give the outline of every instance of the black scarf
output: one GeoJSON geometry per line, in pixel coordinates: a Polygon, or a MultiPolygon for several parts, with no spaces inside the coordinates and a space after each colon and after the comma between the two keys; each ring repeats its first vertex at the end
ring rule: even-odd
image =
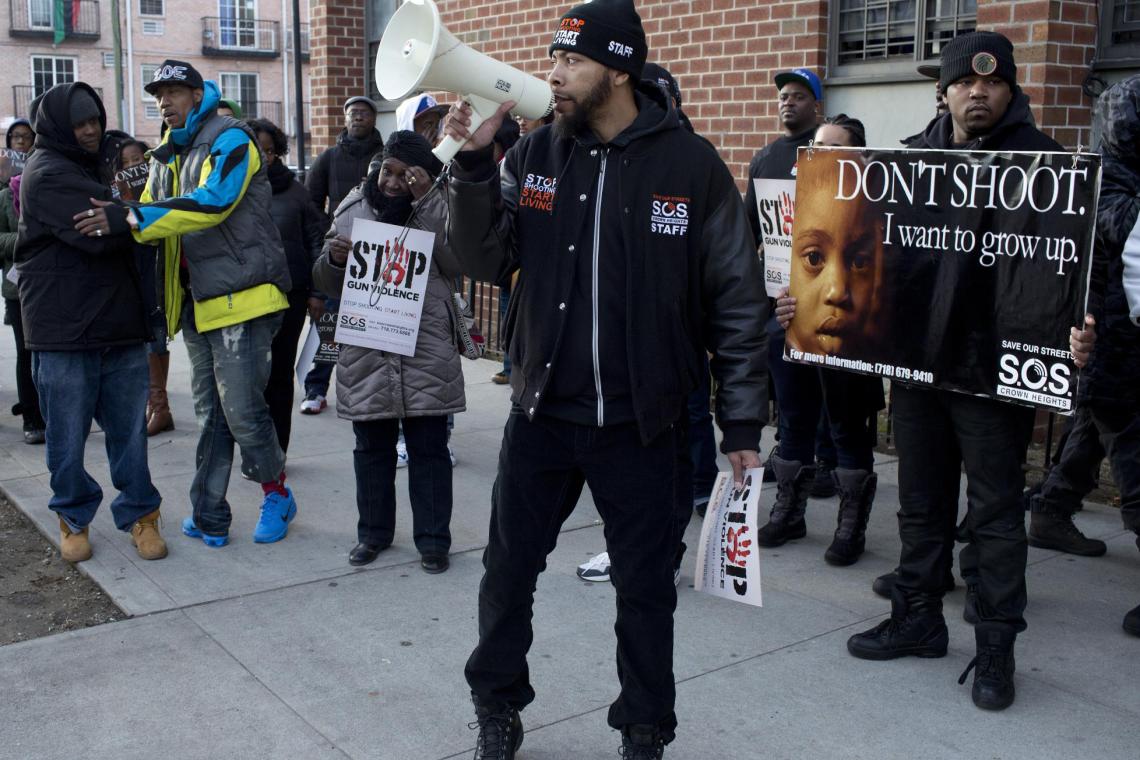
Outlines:
{"type": "Polygon", "coordinates": [[[378,221],[400,226],[407,224],[412,212],[413,203],[411,194],[392,198],[385,195],[379,190],[378,179],[382,169],[378,168],[369,174],[364,183],[363,190],[364,198],[374,211],[378,221]]]}
{"type": "Polygon", "coordinates": [[[267,176],[274,195],[279,194],[289,189],[294,179],[295,175],[284,163],[279,160],[274,160],[268,167],[267,172],[267,176]]]}

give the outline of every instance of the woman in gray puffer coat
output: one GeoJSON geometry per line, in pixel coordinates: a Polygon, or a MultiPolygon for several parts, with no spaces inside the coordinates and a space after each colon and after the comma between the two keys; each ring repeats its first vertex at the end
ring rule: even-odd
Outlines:
{"type": "Polygon", "coordinates": [[[447,570],[452,506],[452,473],[447,446],[447,415],[465,411],[464,382],[456,345],[450,283],[459,271],[458,263],[443,239],[447,212],[446,197],[440,188],[428,191],[441,168],[427,140],[412,131],[393,132],[383,151],[383,162],[338,206],[321,255],[313,270],[314,285],[325,293],[341,293],[354,220],[360,218],[402,226],[408,222],[414,202],[421,202],[409,226],[436,233],[415,353],[410,357],[368,348],[342,344],[336,371],[338,416],[352,421],[356,440],[354,455],[358,512],[358,544],[349,554],[351,565],[366,565],[392,542],[395,524],[396,443],[401,422],[409,455],[408,473],[414,537],[424,571],[438,573],[447,570]]]}

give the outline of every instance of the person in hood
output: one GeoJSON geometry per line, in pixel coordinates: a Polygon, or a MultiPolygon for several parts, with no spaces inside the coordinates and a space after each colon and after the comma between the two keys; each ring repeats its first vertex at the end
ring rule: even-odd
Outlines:
{"type": "MultiPolygon", "coordinates": [[[[383,138],[375,128],[378,106],[366,96],[355,96],[347,99],[344,105],[345,129],[337,139],[337,144],[321,153],[314,162],[307,175],[306,184],[314,204],[326,219],[325,227],[345,197],[367,176],[370,160],[384,148],[383,138]]],[[[326,399],[334,364],[315,364],[305,378],[305,397],[300,407],[301,414],[319,414],[327,405],[326,399]]],[[[309,315],[315,325],[326,311],[339,309],[338,294],[322,294],[316,291],[309,300],[309,315]]]]}
{"type": "Polygon", "coordinates": [[[271,215],[280,235],[288,262],[292,289],[287,293],[289,306],[284,312],[282,324],[272,342],[272,366],[265,392],[265,396],[281,448],[287,453],[291,430],[295,363],[299,339],[303,329],[308,302],[314,291],[311,274],[313,265],[319,255],[327,226],[322,215],[313,204],[305,188],[282,160],[288,153],[288,140],[281,129],[268,120],[256,119],[249,121],[267,165],[267,175],[272,191],[271,215]]]}
{"type": "Polygon", "coordinates": [[[447,105],[440,105],[432,95],[424,94],[405,99],[397,108],[396,113],[397,129],[401,131],[413,131],[424,137],[433,146],[437,144],[440,138],[440,125],[448,110],[447,105]]]}
{"type": "Polygon", "coordinates": [[[102,500],[102,488],[84,469],[84,449],[94,419],[104,431],[113,484],[120,492],[110,505],[116,528],[128,532],[142,559],[165,558],[168,549],[159,532],[160,494],[152,483],[148,465],[144,417],[148,375],[145,344],[151,338],[125,207],[110,205],[109,177],[101,173],[101,155],[106,147],[106,113],[98,96],[88,84],[80,82],[54,86],[34,101],[36,144],[21,179],[22,202],[15,254],[26,346],[32,353],[34,379],[46,425],[47,463],[51,476],[50,508],[59,515],[61,556],[76,563],[92,557],[89,526],[102,500]],[[106,202],[106,209],[91,210],[91,198],[106,202]]]}
{"type": "Polygon", "coordinates": [[[617,598],[617,658],[621,693],[609,709],[608,723],[622,733],[623,757],[659,758],[675,732],[672,620],[677,598],[673,578],[678,451],[686,452],[687,399],[697,384],[704,351],[710,350],[717,391],[717,417],[738,486],[746,469],[759,466],[758,445],[767,410],[764,321],[768,318],[761,273],[741,198],[731,174],[711,146],[682,126],[675,107],[659,85],[640,79],[648,50],[641,20],[630,0],[598,0],[572,8],[561,18],[549,49],[556,121],[529,133],[509,151],[497,172],[490,143],[513,104],[509,102],[471,134],[469,105],[456,103],[445,122],[445,133],[466,144],[451,166],[448,238],[468,277],[497,282],[518,271],[507,327],[513,407],[504,433],[479,599],[479,640],[465,667],[478,718],[477,758],[513,758],[523,735],[519,712],[535,698],[526,667],[535,585],[560,528],[588,483],[603,520],[617,598]]]}
{"type": "MultiPolygon", "coordinates": [[[[952,548],[946,528],[957,515],[960,473],[964,465],[969,490],[961,566],[972,604],[976,654],[959,683],[975,670],[971,698],[980,709],[1003,710],[1014,702],[1014,646],[1017,634],[1025,629],[1027,543],[1022,498],[1025,477],[1022,465],[1034,413],[1031,408],[971,395],[895,382],[892,387],[892,402],[899,463],[899,528],[902,547],[893,589],[891,619],[848,639],[847,650],[856,657],[878,661],[906,656],[941,657],[947,654],[948,632],[941,609],[952,548]]],[[[1018,85],[1012,43],[1000,33],[976,32],[957,37],[942,47],[939,74],[950,112],[932,122],[910,147],[986,151],[1062,151],[1062,147],[1032,125],[1027,98],[1018,85]]],[[[993,279],[964,257],[940,257],[939,281],[956,283],[954,289],[941,295],[950,300],[949,317],[925,325],[925,348],[953,361],[943,376],[952,377],[954,371],[985,371],[984,347],[998,344],[989,333],[993,326],[976,304],[992,299],[993,279]]],[[[1079,367],[1087,360],[1091,330],[1074,328],[1069,340],[1079,367]]],[[[902,305],[901,314],[935,313],[928,305],[902,305]]]]}
{"type": "Polygon", "coordinates": [[[30,122],[26,119],[16,119],[8,127],[5,140],[7,150],[0,157],[0,188],[7,187],[11,178],[21,172],[28,153],[32,150],[35,135],[30,122]]]}
{"type": "Polygon", "coordinates": [[[32,376],[32,357],[25,344],[17,283],[8,278],[15,263],[15,249],[18,231],[20,174],[23,170],[22,162],[32,150],[35,135],[30,122],[25,119],[18,119],[9,126],[6,136],[6,147],[25,157],[14,163],[11,156],[0,159],[8,162],[8,177],[0,173],[0,238],[1,287],[5,305],[4,322],[12,327],[16,352],[16,378],[18,403],[12,409],[13,414],[22,416],[24,442],[31,445],[43,444],[45,440],[45,424],[40,410],[38,397],[32,376]]]}
{"type": "MultiPolygon", "coordinates": [[[[1099,461],[1099,454],[1106,451],[1121,498],[1121,516],[1125,526],[1135,534],[1140,549],[1140,346],[1140,248],[1132,237],[1140,217],[1140,77],[1132,77],[1107,89],[1096,101],[1097,119],[1104,125],[1101,148],[1103,170],[1097,217],[1096,246],[1089,303],[1097,325],[1097,345],[1080,383],[1072,431],[1056,466],[1050,469],[1039,493],[1031,499],[1030,543],[1054,533],[1051,523],[1072,524],[1073,514],[1095,483],[1088,477],[1090,460],[1099,461]]],[[[1140,636],[1140,605],[1127,613],[1122,625],[1131,635],[1140,636]]]]}
{"type": "MultiPolygon", "coordinates": [[[[283,540],[298,509],[292,491],[285,484],[284,457],[264,396],[271,367],[270,347],[288,306],[287,294],[292,288],[289,267],[277,228],[270,214],[272,190],[255,135],[246,124],[216,113],[221,91],[188,63],[167,59],[144,89],[154,97],[168,129],[160,145],[151,152],[151,176],[139,202],[128,202],[127,220],[138,242],[163,243],[164,301],[170,335],[182,330],[192,368],[192,393],[200,426],[195,475],[189,491],[193,514],[182,522],[182,532],[216,548],[228,543],[231,512],[226,498],[235,442],[241,447],[243,474],[261,485],[264,497],[253,540],[259,544],[283,540]]],[[[91,210],[97,218],[108,210],[104,203],[91,210]]]]}
{"type": "Polygon", "coordinates": [[[351,566],[367,565],[392,543],[396,521],[395,477],[397,468],[396,440],[402,426],[407,453],[408,483],[415,547],[420,552],[422,569],[429,574],[443,573],[449,568],[450,522],[453,501],[451,465],[448,448],[448,415],[465,411],[464,381],[455,339],[454,321],[460,317],[452,305],[452,285],[459,268],[445,236],[448,201],[441,187],[432,186],[442,167],[431,151],[433,144],[416,132],[401,129],[388,137],[379,167],[338,207],[321,256],[313,270],[315,283],[327,292],[341,291],[352,246],[351,232],[358,218],[430,231],[435,235],[415,350],[412,356],[342,344],[337,367],[337,416],[351,420],[356,443],[353,453],[358,510],[357,545],[348,553],[351,566]]]}

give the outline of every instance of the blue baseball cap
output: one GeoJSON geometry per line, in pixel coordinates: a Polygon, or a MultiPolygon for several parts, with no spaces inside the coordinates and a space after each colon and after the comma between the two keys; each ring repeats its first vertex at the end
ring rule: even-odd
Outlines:
{"type": "Polygon", "coordinates": [[[817,101],[822,100],[822,87],[819,77],[812,71],[805,68],[797,68],[790,71],[777,74],[773,79],[778,89],[789,83],[797,83],[809,88],[817,101]]]}

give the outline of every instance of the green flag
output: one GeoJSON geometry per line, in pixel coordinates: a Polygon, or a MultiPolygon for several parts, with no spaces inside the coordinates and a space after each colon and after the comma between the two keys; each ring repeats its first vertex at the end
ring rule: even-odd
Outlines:
{"type": "Polygon", "coordinates": [[[53,0],[53,27],[54,33],[53,44],[57,45],[63,42],[67,33],[73,29],[76,21],[79,9],[78,0],[53,0]]]}

